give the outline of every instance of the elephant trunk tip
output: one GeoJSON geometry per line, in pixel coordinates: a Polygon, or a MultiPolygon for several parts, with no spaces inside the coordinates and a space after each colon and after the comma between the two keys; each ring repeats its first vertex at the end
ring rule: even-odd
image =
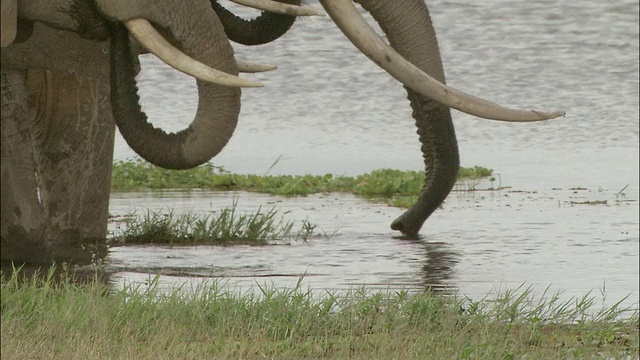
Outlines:
{"type": "Polygon", "coordinates": [[[399,231],[408,239],[418,239],[418,233],[422,226],[423,221],[412,221],[410,211],[408,211],[402,215],[392,222],[391,229],[399,231]]]}

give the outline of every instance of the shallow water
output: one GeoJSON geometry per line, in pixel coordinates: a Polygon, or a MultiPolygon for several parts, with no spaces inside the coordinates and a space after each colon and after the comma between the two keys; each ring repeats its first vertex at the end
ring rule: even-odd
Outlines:
{"type": "Polygon", "coordinates": [[[452,292],[457,291],[474,299],[493,294],[500,289],[514,289],[523,284],[541,292],[549,286],[551,292],[562,291],[566,297],[581,296],[590,291],[598,299],[602,299],[600,291],[606,289],[607,305],[630,295],[624,305],[638,304],[638,202],[609,190],[578,190],[560,189],[537,192],[525,192],[506,189],[494,192],[453,192],[445,206],[426,224],[421,241],[402,240],[388,228],[391,220],[400,214],[402,210],[368,202],[351,195],[328,194],[288,199],[266,195],[218,192],[113,194],[111,213],[125,214],[146,209],[165,209],[169,205],[175,212],[192,211],[207,213],[236,202],[239,210],[248,212],[276,207],[286,220],[300,221],[307,219],[316,226],[315,235],[306,242],[271,246],[194,247],[132,246],[111,248],[110,265],[117,274],[113,279],[121,286],[124,281],[146,282],[151,274],[164,273],[161,283],[166,286],[212,278],[224,281],[234,289],[244,291],[259,283],[292,288],[303,275],[303,286],[315,289],[342,289],[363,285],[372,289],[398,289],[419,290],[427,288],[452,292]]]}
{"type": "MultiPolygon", "coordinates": [[[[168,249],[127,247],[112,249],[111,258],[126,279],[143,281],[147,277],[130,269],[171,267],[196,275],[223,277],[241,287],[253,287],[256,282],[273,281],[277,286],[292,285],[305,273],[305,283],[314,288],[336,288],[365,283],[369,286],[423,288],[427,284],[454,288],[477,299],[501,287],[514,288],[526,282],[541,291],[548,286],[575,296],[605,288],[610,303],[631,293],[628,303],[638,303],[638,241],[639,138],[638,3],[630,0],[611,3],[588,0],[570,2],[495,0],[478,3],[465,0],[455,2],[429,1],[450,85],[510,106],[567,110],[567,118],[542,123],[510,124],[477,119],[458,112],[453,112],[463,166],[481,165],[495,169],[503,184],[513,189],[499,192],[451,193],[444,208],[436,212],[423,227],[420,243],[396,239],[388,224],[402,211],[343,195],[328,195],[289,199],[253,194],[227,194],[211,193],[113,194],[111,212],[117,214],[141,207],[215,210],[238,198],[240,208],[251,211],[270,203],[288,212],[287,219],[308,219],[333,237],[315,237],[306,244],[293,246],[168,249]],[[606,199],[607,204],[591,205],[580,203],[606,199]]],[[[235,172],[262,174],[358,174],[384,167],[419,170],[423,167],[409,105],[402,87],[355,50],[327,17],[300,20],[286,36],[272,44],[251,48],[237,45],[238,58],[279,65],[277,72],[244,76],[265,82],[265,88],[244,90],[241,117],[233,139],[213,162],[235,172]]],[[[194,82],[147,56],[139,77],[143,107],[152,120],[166,129],[177,131],[190,122],[196,107],[194,82]]],[[[131,157],[133,153],[119,137],[115,147],[116,160],[131,157]]]]}

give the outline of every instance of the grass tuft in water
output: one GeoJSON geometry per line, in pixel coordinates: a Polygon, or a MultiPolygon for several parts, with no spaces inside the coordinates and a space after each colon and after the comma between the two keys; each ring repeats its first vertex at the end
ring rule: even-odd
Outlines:
{"type": "Polygon", "coordinates": [[[461,179],[477,179],[481,178],[490,177],[493,175],[493,171],[494,170],[478,166],[468,168],[460,167],[458,178],[461,179]]]}
{"type": "Polygon", "coordinates": [[[147,359],[222,358],[260,359],[264,358],[451,359],[497,359],[638,358],[638,310],[626,313],[617,304],[599,311],[593,309],[593,301],[588,297],[560,301],[558,295],[536,300],[529,289],[503,292],[494,300],[474,301],[425,293],[413,294],[406,291],[388,292],[371,292],[361,289],[319,294],[301,289],[301,281],[293,289],[278,289],[268,286],[260,286],[258,291],[238,295],[216,282],[172,289],[161,289],[158,276],[149,279],[149,285],[127,284],[120,290],[112,290],[98,281],[82,287],[71,281],[54,282],[47,280],[20,281],[15,276],[0,279],[2,322],[1,350],[4,358],[77,358],[104,359],[126,358],[147,359]]]}
{"type": "MultiPolygon", "coordinates": [[[[381,200],[393,206],[408,207],[415,203],[424,183],[424,172],[381,169],[355,177],[339,176],[328,174],[321,176],[305,175],[293,176],[289,175],[273,176],[243,175],[230,173],[219,167],[207,164],[188,170],[168,170],[157,167],[141,160],[121,161],[114,164],[113,171],[112,187],[114,191],[131,191],[147,189],[201,189],[221,191],[245,191],[287,196],[307,195],[316,193],[345,192],[371,199],[381,200]]],[[[466,188],[472,190],[475,186],[475,181],[492,176],[493,170],[477,166],[470,168],[460,168],[459,180],[473,185],[466,188]]]]}
{"type": "Polygon", "coordinates": [[[205,244],[214,245],[242,244],[261,245],[276,242],[306,241],[313,233],[316,228],[305,219],[299,229],[294,229],[294,223],[281,218],[275,208],[265,211],[261,208],[251,214],[237,214],[235,204],[230,207],[208,214],[189,212],[177,214],[171,209],[167,212],[146,210],[143,216],[139,217],[134,215],[130,216],[122,234],[116,238],[117,242],[124,244],[149,244],[194,245],[205,244]]]}

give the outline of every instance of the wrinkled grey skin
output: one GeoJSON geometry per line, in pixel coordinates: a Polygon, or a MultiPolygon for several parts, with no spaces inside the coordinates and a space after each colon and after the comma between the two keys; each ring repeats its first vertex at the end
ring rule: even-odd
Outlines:
{"type": "MultiPolygon", "coordinates": [[[[459,155],[456,137],[449,108],[406,88],[413,112],[413,117],[416,124],[425,166],[425,183],[418,202],[392,223],[391,228],[399,231],[411,238],[415,238],[426,219],[439,207],[454,186],[459,170],[459,155]]],[[[360,0],[359,3],[372,15],[386,35],[390,44],[395,50],[412,63],[439,81],[445,83],[444,71],[435,33],[427,7],[423,0],[396,0],[390,1],[360,0]]]]}
{"type": "MultiPolygon", "coordinates": [[[[188,128],[175,134],[168,134],[151,126],[142,112],[130,111],[129,105],[138,101],[135,87],[119,92],[131,98],[111,97],[111,91],[120,87],[110,84],[110,33],[113,21],[142,17],[152,21],[190,56],[208,65],[232,74],[237,74],[233,51],[220,23],[208,1],[183,2],[178,0],[140,1],[113,0],[109,2],[84,0],[25,1],[19,2],[20,27],[14,43],[2,49],[2,154],[1,255],[3,260],[34,263],[48,263],[54,260],[90,261],[104,247],[94,246],[106,238],[108,209],[115,128],[112,110],[119,109],[117,121],[124,138],[142,157],[159,166],[177,169],[194,167],[207,161],[222,149],[234,132],[239,112],[240,90],[198,82],[199,102],[196,118],[188,128]]],[[[132,63],[138,59],[132,55],[126,62],[132,63]]]]}

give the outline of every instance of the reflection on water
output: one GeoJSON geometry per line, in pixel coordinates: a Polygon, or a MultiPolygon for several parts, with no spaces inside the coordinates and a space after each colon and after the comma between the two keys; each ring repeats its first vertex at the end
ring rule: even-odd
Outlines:
{"type": "Polygon", "coordinates": [[[455,265],[457,264],[460,254],[453,250],[450,244],[442,242],[429,242],[425,244],[425,261],[422,267],[424,286],[425,290],[440,291],[447,291],[456,286],[450,281],[455,272],[455,265]]]}

